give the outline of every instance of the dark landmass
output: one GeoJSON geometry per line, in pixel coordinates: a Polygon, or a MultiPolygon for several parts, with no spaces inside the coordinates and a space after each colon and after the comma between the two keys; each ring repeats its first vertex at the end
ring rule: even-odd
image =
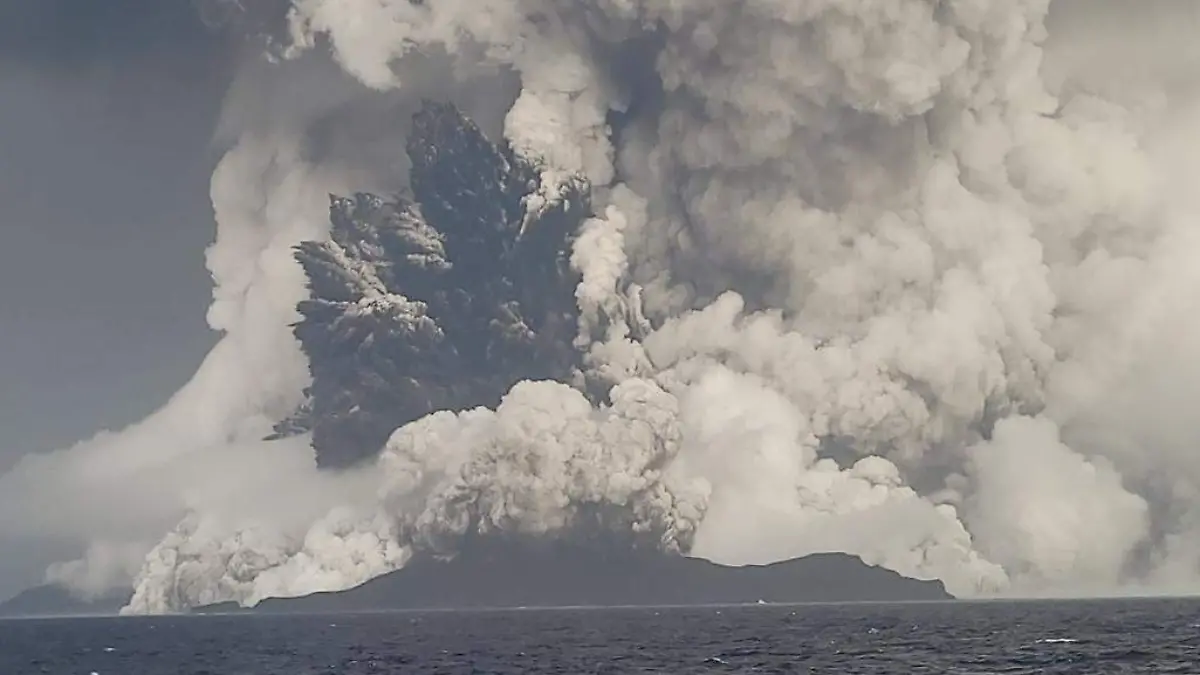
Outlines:
{"type": "MultiPolygon", "coordinates": [[[[647,551],[603,552],[562,542],[541,545],[494,546],[448,561],[428,557],[415,560],[405,568],[346,591],[264,601],[256,608],[243,608],[233,603],[221,603],[192,610],[200,614],[229,613],[277,614],[409,610],[560,607],[681,606],[770,603],[939,601],[953,599],[940,582],[909,579],[889,570],[868,566],[856,557],[841,553],[820,554],[762,566],[728,567],[698,559],[647,551]]],[[[115,616],[131,597],[128,591],[84,602],[60,587],[46,584],[26,591],[0,604],[0,618],[115,616]]]]}
{"type": "Polygon", "coordinates": [[[538,165],[514,152],[505,142],[493,143],[453,105],[426,102],[414,117],[406,149],[412,164],[408,194],[387,197],[361,192],[350,197],[330,196],[330,240],[302,242],[295,254],[308,279],[309,297],[297,305],[301,318],[293,330],[309,361],[312,380],[304,407],[275,429],[278,436],[310,432],[319,467],[339,469],[374,459],[394,430],[433,411],[494,407],[513,384],[523,379],[569,381],[578,373],[581,354],[573,345],[579,315],[574,294],[579,277],[569,264],[571,242],[591,210],[588,185],[582,178],[569,178],[559,185],[543,185],[538,165]]]}
{"type": "Polygon", "coordinates": [[[83,600],[72,595],[64,588],[54,585],[42,585],[27,590],[0,604],[0,617],[11,618],[97,616],[116,615],[132,596],[132,591],[124,591],[104,596],[91,600],[83,600]]]}
{"type": "Polygon", "coordinates": [[[868,566],[856,557],[839,553],[814,555],[763,566],[729,567],[694,558],[651,552],[626,552],[602,555],[592,550],[556,545],[498,549],[479,555],[447,561],[430,558],[415,560],[403,569],[342,592],[316,594],[299,598],[268,600],[249,610],[228,602],[194,610],[200,613],[319,613],[369,611],[599,606],[673,606],[770,603],[935,601],[952,599],[940,581],[916,581],[885,569],[868,566]]]}

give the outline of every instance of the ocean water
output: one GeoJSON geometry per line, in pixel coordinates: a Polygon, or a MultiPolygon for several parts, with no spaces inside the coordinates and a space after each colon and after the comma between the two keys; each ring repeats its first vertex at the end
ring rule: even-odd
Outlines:
{"type": "Polygon", "coordinates": [[[974,603],[495,611],[304,616],[238,616],[0,621],[0,674],[111,675],[271,675],[419,673],[638,673],[1005,674],[1200,673],[1200,602],[1192,600],[974,603]]]}

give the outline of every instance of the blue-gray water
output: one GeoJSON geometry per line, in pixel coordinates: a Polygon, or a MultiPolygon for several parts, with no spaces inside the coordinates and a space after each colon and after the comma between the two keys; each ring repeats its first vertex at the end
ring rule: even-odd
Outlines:
{"type": "Polygon", "coordinates": [[[197,675],[443,673],[641,673],[1003,674],[1200,673],[1200,602],[1180,600],[1051,603],[1047,602],[664,609],[512,611],[284,617],[280,616],[0,621],[0,674],[197,675]]]}

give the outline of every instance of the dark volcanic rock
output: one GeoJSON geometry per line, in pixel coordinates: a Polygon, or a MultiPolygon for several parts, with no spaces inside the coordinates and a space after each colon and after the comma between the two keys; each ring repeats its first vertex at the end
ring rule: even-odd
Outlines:
{"type": "Polygon", "coordinates": [[[105,616],[116,615],[132,596],[132,591],[122,591],[90,600],[79,599],[60,586],[52,585],[44,585],[29,589],[0,604],[0,617],[18,617],[23,618],[40,617],[93,616],[105,616]]]}
{"type": "Polygon", "coordinates": [[[349,198],[330,197],[331,240],[302,243],[296,254],[309,280],[310,297],[298,306],[302,319],[293,329],[309,359],[312,382],[305,408],[276,428],[279,435],[311,431],[319,465],[338,469],[375,457],[394,429],[436,410],[494,406],[511,386],[521,379],[570,380],[578,371],[579,353],[571,346],[578,322],[573,290],[579,280],[568,264],[570,242],[590,209],[586,184],[577,178],[554,186],[542,184],[538,167],[505,145],[492,143],[453,106],[427,102],[415,116],[407,151],[412,162],[410,198],[387,198],[361,193],[349,198]]]}
{"type": "MultiPolygon", "coordinates": [[[[373,610],[593,606],[635,606],[864,601],[868,602],[952,600],[940,582],[909,579],[889,570],[868,566],[856,557],[844,554],[820,554],[763,566],[727,567],[699,559],[646,551],[628,550],[602,552],[561,542],[541,542],[535,545],[503,545],[447,561],[430,558],[416,559],[405,568],[344,592],[316,594],[300,598],[267,600],[251,611],[269,613],[369,611],[373,610]]],[[[196,610],[202,612],[240,611],[235,605],[223,604],[196,610]]]]}

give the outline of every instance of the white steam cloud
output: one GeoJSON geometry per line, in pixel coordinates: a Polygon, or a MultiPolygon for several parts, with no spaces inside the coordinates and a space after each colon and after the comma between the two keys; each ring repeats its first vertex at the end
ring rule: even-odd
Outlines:
{"type": "Polygon", "coordinates": [[[822,551],[845,551],[911,576],[942,579],[954,594],[1111,592],[1128,587],[1185,589],[1200,580],[1200,436],[1186,403],[1200,387],[1197,353],[1200,237],[1197,196],[1200,63],[1187,30],[1200,16],[1189,3],[1062,0],[809,0],[594,0],[294,0],[289,60],[274,70],[253,69],[228,102],[234,145],[212,179],[219,235],[208,256],[217,289],[209,321],[227,335],[188,386],[147,422],[54,455],[28,459],[0,479],[0,533],[65,535],[102,545],[50,575],[90,593],[115,580],[131,547],[145,554],[130,612],[162,612],[225,599],[252,604],[263,598],[345,588],[403,565],[418,547],[450,545],[468,526],[467,503],[487,528],[552,533],[588,506],[620,508],[627,526],[721,563],[761,562],[822,551]],[[432,93],[458,102],[483,125],[544,162],[544,199],[573,174],[590,179],[598,208],[573,251],[587,366],[616,386],[598,410],[564,383],[520,382],[497,409],[438,413],[397,430],[375,466],[342,476],[318,473],[301,439],[269,444],[256,440],[299,401],[305,363],[288,330],[304,283],[288,247],[323,233],[327,194],[399,185],[405,129],[394,111],[432,93]],[[629,116],[619,133],[605,123],[610,110],[629,116]],[[318,46],[329,45],[340,74],[323,61],[318,46]]]}

